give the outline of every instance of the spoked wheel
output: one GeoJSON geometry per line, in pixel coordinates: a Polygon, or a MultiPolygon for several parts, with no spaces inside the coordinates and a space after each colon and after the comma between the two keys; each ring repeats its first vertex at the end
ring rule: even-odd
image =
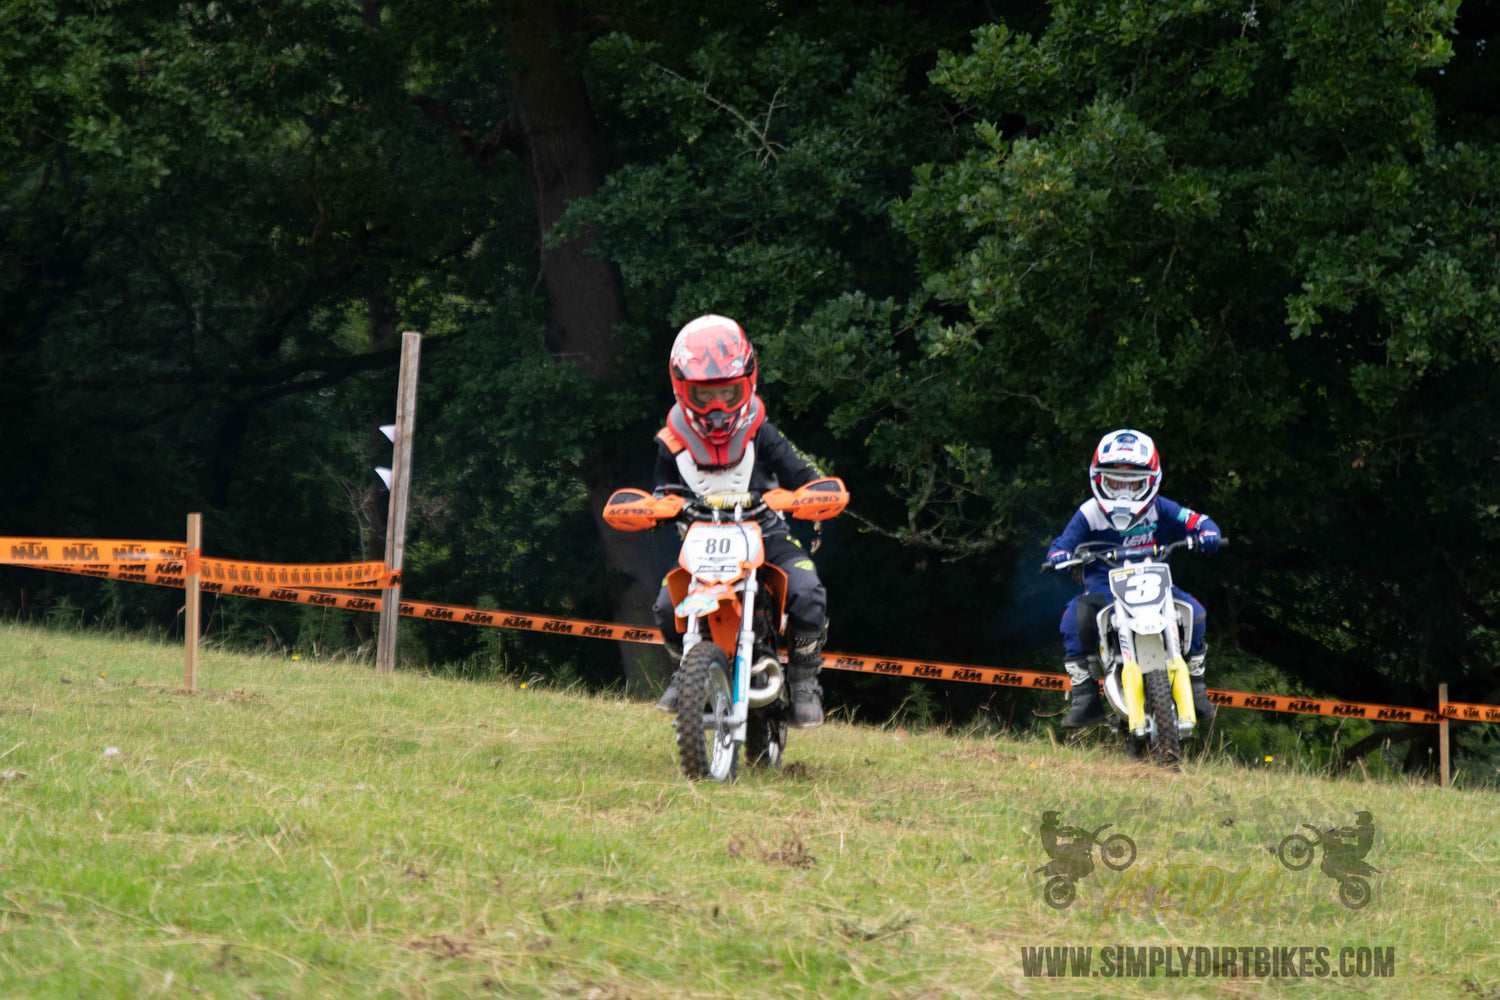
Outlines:
{"type": "Polygon", "coordinates": [[[1113,871],[1123,871],[1132,865],[1136,857],[1136,846],[1130,837],[1121,832],[1107,837],[1103,842],[1100,850],[1103,863],[1113,871]]]}
{"type": "Polygon", "coordinates": [[[1153,747],[1157,761],[1163,766],[1175,768],[1180,765],[1181,751],[1176,708],[1173,698],[1169,675],[1166,670],[1154,670],[1144,674],[1145,712],[1153,719],[1155,731],[1153,747]]]}
{"type": "Polygon", "coordinates": [[[745,760],[749,767],[776,769],[781,767],[788,733],[785,700],[779,699],[764,708],[750,711],[748,720],[745,747],[745,760]]]}
{"type": "Polygon", "coordinates": [[[1338,893],[1341,901],[1347,908],[1354,910],[1363,908],[1369,901],[1371,896],[1368,882],[1360,876],[1347,876],[1340,881],[1338,893]]]}
{"type": "Polygon", "coordinates": [[[684,775],[693,780],[709,778],[722,782],[733,782],[737,773],[739,745],[733,741],[733,728],[726,723],[732,709],[728,658],[712,641],[697,642],[684,656],[680,665],[679,709],[676,727],[679,756],[684,775]]]}
{"type": "Polygon", "coordinates": [[[1276,855],[1281,864],[1291,871],[1300,871],[1308,867],[1314,856],[1314,843],[1308,838],[1299,834],[1292,834],[1283,838],[1277,848],[1276,855]]]}
{"type": "Polygon", "coordinates": [[[1059,910],[1066,909],[1073,901],[1076,895],[1076,890],[1073,880],[1063,875],[1058,875],[1049,879],[1044,888],[1044,899],[1047,905],[1059,910]]]}

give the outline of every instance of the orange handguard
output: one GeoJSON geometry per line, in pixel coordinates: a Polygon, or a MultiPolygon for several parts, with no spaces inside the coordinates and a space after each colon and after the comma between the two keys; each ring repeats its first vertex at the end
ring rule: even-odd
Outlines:
{"type": "Polygon", "coordinates": [[[769,508],[780,511],[790,511],[794,519],[819,520],[831,518],[842,512],[849,502],[849,495],[842,480],[836,477],[827,477],[810,482],[793,491],[778,488],[766,492],[762,498],[769,508]]]}
{"type": "Polygon", "coordinates": [[[681,496],[671,495],[659,498],[639,489],[622,489],[617,491],[608,499],[603,512],[604,521],[612,527],[624,531],[637,531],[655,527],[659,521],[675,517],[682,509],[685,502],[681,496]]]}

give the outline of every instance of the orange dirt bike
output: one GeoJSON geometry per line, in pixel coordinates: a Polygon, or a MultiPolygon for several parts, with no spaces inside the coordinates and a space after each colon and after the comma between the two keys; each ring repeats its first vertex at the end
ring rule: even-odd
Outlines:
{"type": "Polygon", "coordinates": [[[611,496],[604,509],[605,522],[620,530],[642,530],[673,518],[687,522],[677,566],[667,576],[666,584],[674,604],[677,628],[683,633],[676,736],[682,769],[688,778],[730,782],[736,778],[741,744],[750,765],[780,767],[787,736],[790,705],[775,644],[785,631],[786,575],[777,565],[767,563],[759,519],[771,512],[789,512],[795,519],[822,520],[838,515],[848,503],[848,494],[842,481],[832,477],[815,480],[793,491],[780,488],[759,492],[654,495],[637,489],[621,489],[611,496]]]}

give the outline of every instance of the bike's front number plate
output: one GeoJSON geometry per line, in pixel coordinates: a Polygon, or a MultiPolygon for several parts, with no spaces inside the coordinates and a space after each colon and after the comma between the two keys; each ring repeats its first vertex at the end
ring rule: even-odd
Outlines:
{"type": "Polygon", "coordinates": [[[1110,571],[1109,578],[1111,591],[1117,599],[1132,607],[1151,606],[1158,604],[1170,593],[1171,585],[1170,575],[1166,567],[1157,565],[1120,568],[1110,571]]]}
{"type": "Polygon", "coordinates": [[[697,579],[713,582],[730,582],[741,576],[743,564],[758,566],[763,560],[762,538],[758,525],[753,523],[723,524],[694,523],[690,528],[683,542],[679,563],[697,579]]]}

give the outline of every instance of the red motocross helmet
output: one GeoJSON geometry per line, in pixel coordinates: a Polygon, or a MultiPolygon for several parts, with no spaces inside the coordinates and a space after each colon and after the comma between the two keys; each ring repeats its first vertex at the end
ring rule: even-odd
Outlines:
{"type": "Polygon", "coordinates": [[[711,445],[725,445],[745,421],[756,392],[757,374],[755,352],[739,324],[723,316],[708,314],[691,321],[679,331],[670,354],[669,369],[674,395],[694,433],[711,445]]]}

